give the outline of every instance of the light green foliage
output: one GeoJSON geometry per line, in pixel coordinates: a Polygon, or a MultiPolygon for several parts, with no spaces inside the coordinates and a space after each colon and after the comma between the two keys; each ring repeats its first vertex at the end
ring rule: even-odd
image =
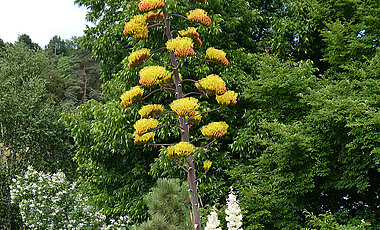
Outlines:
{"type": "Polygon", "coordinates": [[[134,221],[145,219],[147,215],[145,211],[142,195],[147,193],[153,182],[151,177],[148,175],[149,169],[149,164],[157,153],[150,150],[134,145],[132,136],[133,130],[133,122],[138,114],[136,109],[121,107],[118,102],[108,102],[104,104],[92,100],[87,103],[79,107],[77,113],[71,114],[64,114],[61,119],[66,125],[74,139],[77,148],[75,160],[78,164],[79,181],[84,184],[85,192],[98,210],[102,210],[106,215],[111,217],[127,214],[134,221]]]}
{"type": "Polygon", "coordinates": [[[190,219],[190,206],[189,195],[187,191],[187,185],[178,179],[158,179],[156,187],[152,188],[152,191],[146,195],[144,199],[148,207],[148,213],[150,214],[151,218],[137,227],[140,230],[157,230],[155,229],[179,230],[192,229],[192,225],[190,219]]]}

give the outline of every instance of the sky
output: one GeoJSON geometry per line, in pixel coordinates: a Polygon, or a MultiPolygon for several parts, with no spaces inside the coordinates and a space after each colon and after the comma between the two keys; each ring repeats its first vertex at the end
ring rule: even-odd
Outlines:
{"type": "Polygon", "coordinates": [[[43,48],[45,47],[53,36],[57,35],[64,39],[69,39],[73,36],[82,36],[85,25],[90,23],[85,21],[86,9],[74,4],[74,0],[1,0],[0,9],[0,38],[5,42],[10,42],[12,43],[17,40],[18,36],[22,34],[26,34],[30,36],[33,42],[38,43],[43,48]]]}

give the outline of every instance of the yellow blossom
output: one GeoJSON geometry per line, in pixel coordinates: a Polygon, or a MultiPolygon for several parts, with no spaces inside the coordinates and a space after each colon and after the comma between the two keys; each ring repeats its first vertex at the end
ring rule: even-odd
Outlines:
{"type": "Polygon", "coordinates": [[[189,27],[185,30],[182,30],[178,31],[179,35],[182,37],[188,37],[192,39],[193,41],[193,45],[195,49],[199,49],[201,47],[202,43],[200,39],[199,38],[199,33],[195,30],[197,29],[193,27],[189,27]]]}
{"type": "Polygon", "coordinates": [[[179,142],[179,143],[173,146],[168,147],[167,150],[167,155],[169,158],[186,157],[194,153],[196,149],[196,147],[188,142],[179,142]]]}
{"type": "Polygon", "coordinates": [[[229,126],[224,122],[213,122],[200,128],[201,131],[204,136],[212,138],[219,138],[226,134],[229,126]]]}
{"type": "Polygon", "coordinates": [[[156,9],[161,8],[165,5],[164,1],[158,0],[141,0],[139,4],[138,5],[140,11],[143,12],[147,12],[156,9]]]}
{"type": "Polygon", "coordinates": [[[140,77],[139,83],[144,86],[148,86],[146,87],[152,86],[156,84],[161,80],[171,76],[170,72],[167,71],[164,67],[158,66],[148,66],[141,69],[139,73],[140,77]]]}
{"type": "Polygon", "coordinates": [[[188,97],[186,98],[178,99],[174,101],[170,104],[171,109],[175,112],[180,116],[186,117],[187,116],[192,116],[196,114],[196,110],[198,107],[198,99],[190,97],[188,97]]]}
{"type": "Polygon", "coordinates": [[[141,49],[131,53],[128,58],[129,63],[128,66],[128,67],[132,69],[142,65],[148,58],[149,60],[150,54],[150,50],[145,48],[141,49]]]}
{"type": "Polygon", "coordinates": [[[145,106],[143,106],[139,111],[139,115],[140,113],[141,118],[153,118],[159,115],[163,112],[164,106],[159,104],[150,104],[145,106]]]}
{"type": "Polygon", "coordinates": [[[228,91],[224,94],[219,96],[217,94],[216,99],[218,103],[219,104],[224,106],[228,105],[233,104],[235,105],[237,102],[237,98],[238,94],[233,91],[228,91]]]}
{"type": "Polygon", "coordinates": [[[166,42],[166,46],[169,51],[174,52],[174,54],[180,57],[192,55],[194,54],[193,46],[193,42],[191,38],[185,37],[178,37],[174,39],[172,39],[166,42]]]}
{"type": "Polygon", "coordinates": [[[213,95],[215,94],[220,95],[225,93],[226,92],[226,88],[225,83],[218,75],[212,74],[204,78],[199,81],[200,84],[196,83],[195,82],[195,86],[200,90],[204,90],[207,91],[208,94],[213,95]]]}
{"type": "Polygon", "coordinates": [[[149,118],[147,119],[144,118],[139,120],[134,124],[135,132],[135,134],[140,135],[144,134],[145,133],[150,131],[158,126],[158,120],[151,118],[149,118]]]}
{"type": "Polygon", "coordinates": [[[134,143],[137,144],[144,144],[149,142],[152,141],[155,135],[155,133],[151,132],[149,132],[142,135],[139,135],[135,133],[133,134],[134,138],[134,143]]]}
{"type": "Polygon", "coordinates": [[[131,36],[136,39],[142,39],[147,37],[148,35],[148,31],[147,24],[145,20],[145,16],[141,15],[135,15],[130,21],[125,24],[123,34],[129,36],[131,36]]]}
{"type": "Polygon", "coordinates": [[[206,50],[206,55],[209,59],[213,61],[217,64],[225,66],[227,66],[229,63],[226,57],[226,53],[224,51],[220,50],[211,47],[206,50]]]}
{"type": "Polygon", "coordinates": [[[206,12],[202,9],[197,9],[190,11],[188,14],[188,20],[189,20],[196,23],[200,23],[204,25],[208,26],[212,23],[210,18],[208,17],[206,12]]]}
{"type": "Polygon", "coordinates": [[[212,162],[210,160],[206,160],[205,162],[204,160],[203,167],[205,170],[206,171],[207,171],[211,168],[212,162]]]}
{"type": "Polygon", "coordinates": [[[123,93],[120,98],[121,100],[121,106],[122,106],[126,107],[130,105],[141,98],[144,92],[144,91],[141,87],[137,86],[134,87],[130,89],[130,90],[123,93]]]}
{"type": "Polygon", "coordinates": [[[147,23],[151,23],[161,21],[159,20],[163,19],[163,13],[149,13],[145,15],[145,19],[147,23]]]}

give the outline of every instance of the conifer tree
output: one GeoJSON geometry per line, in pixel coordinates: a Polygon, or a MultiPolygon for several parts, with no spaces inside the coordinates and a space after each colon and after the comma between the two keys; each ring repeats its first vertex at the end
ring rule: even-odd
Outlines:
{"type": "MultiPolygon", "coordinates": [[[[174,94],[175,98],[169,106],[171,110],[164,112],[165,108],[162,104],[151,104],[143,106],[139,112],[141,119],[134,124],[134,142],[138,144],[164,146],[167,156],[172,159],[187,173],[192,209],[192,222],[195,229],[201,229],[201,221],[197,188],[197,180],[195,172],[194,157],[221,137],[227,133],[228,124],[224,122],[213,122],[200,128],[203,136],[190,141],[190,129],[201,122],[202,114],[215,111],[229,105],[237,104],[237,93],[227,90],[225,82],[217,75],[211,74],[198,81],[191,79],[183,79],[179,72],[180,63],[188,56],[195,56],[205,61],[226,67],[229,63],[226,57],[226,53],[212,47],[208,48],[204,59],[194,51],[201,47],[202,43],[196,28],[192,27],[180,31],[172,30],[171,23],[173,17],[178,17],[193,23],[197,23],[205,26],[209,26],[212,22],[203,9],[195,9],[188,12],[187,17],[179,14],[169,14],[166,7],[166,2],[159,0],[141,0],[138,5],[139,9],[143,14],[136,15],[125,25],[123,33],[136,39],[143,39],[148,38],[150,28],[163,26],[167,46],[159,48],[154,51],[144,48],[131,53],[123,62],[133,69],[140,67],[154,54],[159,51],[164,50],[169,52],[170,61],[162,66],[146,66],[139,71],[140,78],[139,82],[141,86],[135,86],[121,95],[121,105],[126,107],[143,100],[152,94],[161,91],[174,94]],[[170,126],[179,128],[181,139],[178,144],[168,144],[154,143],[155,131],[166,126],[170,126]],[[215,96],[219,107],[211,110],[200,112],[200,104],[198,99],[189,95],[215,96]],[[179,124],[168,124],[159,126],[159,118],[169,113],[173,113],[179,116],[179,124]],[[192,83],[198,91],[185,93],[182,84],[192,83]],[[202,147],[197,148],[193,143],[203,140],[211,140],[202,147]],[[144,96],[144,88],[153,89],[151,93],[144,96]],[[180,164],[180,159],[185,159],[186,168],[180,164]]],[[[204,161],[204,176],[211,166],[211,161],[204,161]]],[[[206,2],[202,0],[197,2],[206,2]]]]}

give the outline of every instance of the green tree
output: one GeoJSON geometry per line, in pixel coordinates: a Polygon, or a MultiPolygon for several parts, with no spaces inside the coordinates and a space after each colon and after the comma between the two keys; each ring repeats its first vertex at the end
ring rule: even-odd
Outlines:
{"type": "Polygon", "coordinates": [[[45,49],[46,50],[51,53],[57,55],[63,55],[65,56],[67,52],[66,47],[66,42],[63,40],[62,40],[60,36],[55,35],[49,42],[45,49]]]}
{"type": "MultiPolygon", "coordinates": [[[[32,50],[22,43],[17,43],[13,45],[6,46],[6,51],[0,58],[0,80],[2,83],[0,86],[0,125],[1,131],[0,135],[1,151],[1,171],[4,188],[6,203],[3,205],[9,205],[9,180],[14,173],[23,171],[28,164],[32,165],[40,170],[51,171],[55,171],[61,169],[72,177],[75,173],[74,165],[71,160],[72,156],[70,138],[65,131],[64,127],[57,122],[64,108],[54,103],[51,92],[46,87],[51,79],[51,64],[47,55],[42,50],[32,50]]],[[[10,212],[1,212],[2,215],[8,215],[7,220],[17,219],[15,217],[9,216],[14,207],[9,206],[4,209],[10,212]]],[[[2,225],[5,228],[11,227],[11,221],[2,225]]]]}
{"type": "Polygon", "coordinates": [[[38,44],[33,42],[29,35],[25,34],[23,34],[18,36],[17,43],[24,43],[29,49],[34,50],[41,50],[41,48],[38,44]]]}

